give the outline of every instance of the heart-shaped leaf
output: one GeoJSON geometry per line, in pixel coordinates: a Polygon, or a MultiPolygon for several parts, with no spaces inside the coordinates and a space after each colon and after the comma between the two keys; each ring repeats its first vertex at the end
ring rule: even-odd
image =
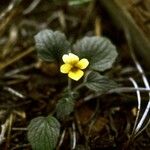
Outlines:
{"type": "Polygon", "coordinates": [[[58,102],[56,106],[56,113],[58,118],[63,119],[64,119],[68,116],[74,111],[75,101],[75,100],[78,96],[78,92],[70,91],[69,89],[65,89],[63,93],[62,97],[58,102]]]}
{"type": "Polygon", "coordinates": [[[57,117],[61,119],[64,119],[65,118],[73,112],[75,103],[74,104],[74,100],[70,97],[66,97],[61,99],[60,99],[57,104],[56,109],[57,117]]]}
{"type": "Polygon", "coordinates": [[[47,116],[49,117],[38,117],[32,120],[31,121],[28,127],[28,139],[32,146],[33,150],[51,150],[55,149],[58,139],[60,132],[60,124],[57,119],[51,116],[47,116]]]}
{"type": "Polygon", "coordinates": [[[117,56],[118,55],[115,47],[110,41],[110,40],[104,37],[99,37],[93,36],[95,37],[86,37],[80,40],[73,46],[74,52],[76,54],[81,58],[87,58],[89,60],[90,64],[90,68],[97,71],[105,71],[106,69],[110,69],[115,60],[117,56]]]}
{"type": "Polygon", "coordinates": [[[111,89],[116,88],[119,86],[116,82],[112,80],[105,76],[100,75],[98,72],[95,72],[91,71],[93,72],[89,73],[86,79],[85,83],[86,87],[87,87],[92,90],[96,91],[100,93],[103,93],[111,89]]]}
{"type": "Polygon", "coordinates": [[[62,33],[58,31],[52,32],[54,31],[46,29],[44,30],[39,32],[35,37],[35,42],[39,57],[44,60],[47,61],[51,62],[55,61],[59,62],[61,59],[63,54],[68,53],[69,47],[70,49],[70,44],[66,39],[65,35],[62,33]]]}

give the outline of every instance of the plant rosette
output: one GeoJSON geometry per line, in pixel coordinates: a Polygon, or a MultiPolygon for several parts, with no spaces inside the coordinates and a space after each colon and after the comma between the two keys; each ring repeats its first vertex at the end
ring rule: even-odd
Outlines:
{"type": "MultiPolygon", "coordinates": [[[[80,58],[81,64],[85,63],[89,65],[89,70],[101,72],[111,68],[116,59],[118,54],[117,53],[116,48],[107,37],[99,37],[95,36],[89,37],[85,37],[82,39],[78,40],[75,44],[71,45],[69,41],[66,38],[64,34],[58,31],[54,31],[46,29],[44,30],[39,32],[35,37],[35,43],[39,58],[40,58],[45,61],[51,62],[62,63],[62,59],[63,60],[65,64],[70,64],[67,62],[70,61],[76,61],[78,62],[80,58]]],[[[82,66],[78,68],[82,71],[82,66]]],[[[78,72],[80,71],[77,68],[78,72]]],[[[80,74],[84,74],[82,73],[80,72],[80,74]]],[[[69,65],[67,66],[70,67],[69,65]]]]}
{"type": "Polygon", "coordinates": [[[104,37],[99,37],[95,36],[89,37],[85,37],[77,41],[75,44],[71,45],[64,34],[58,31],[54,31],[47,29],[39,32],[35,37],[35,42],[37,51],[39,58],[43,60],[43,61],[47,61],[51,63],[57,63],[60,67],[60,73],[65,74],[64,77],[68,77],[68,86],[67,84],[68,89],[63,93],[61,98],[56,105],[55,111],[56,113],[56,117],[50,115],[47,117],[42,117],[34,118],[30,123],[28,127],[28,139],[31,144],[33,149],[40,150],[44,150],[47,149],[52,150],[56,148],[56,145],[59,138],[60,130],[60,124],[58,118],[62,120],[68,116],[74,111],[75,101],[75,95],[81,87],[86,87],[90,90],[100,93],[104,93],[118,86],[118,84],[106,76],[100,74],[100,73],[112,68],[113,64],[118,56],[117,51],[115,46],[111,42],[108,38],[104,37]],[[76,81],[77,87],[72,87],[71,80],[76,81]],[[42,149],[42,145],[45,145],[44,149],[42,149]],[[81,80],[81,82],[77,81],[81,80]]]}

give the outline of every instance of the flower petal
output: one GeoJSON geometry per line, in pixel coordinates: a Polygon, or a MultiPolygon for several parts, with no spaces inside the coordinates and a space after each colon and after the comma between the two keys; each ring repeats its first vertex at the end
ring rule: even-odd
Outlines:
{"type": "Polygon", "coordinates": [[[60,71],[62,73],[69,73],[70,69],[71,71],[72,66],[69,64],[63,64],[62,66],[61,64],[60,71]]]}
{"type": "Polygon", "coordinates": [[[86,59],[84,58],[80,60],[75,66],[81,69],[85,69],[89,64],[89,61],[86,59]]]}
{"type": "Polygon", "coordinates": [[[64,54],[62,58],[64,62],[65,63],[74,64],[78,62],[79,61],[79,57],[76,55],[72,53],[69,53],[69,55],[65,54],[65,56],[64,54]]]}
{"type": "Polygon", "coordinates": [[[69,55],[65,54],[64,54],[62,58],[64,63],[68,63],[69,55]]]}
{"type": "Polygon", "coordinates": [[[84,74],[84,72],[82,70],[78,69],[75,71],[70,71],[68,75],[71,79],[78,81],[84,74]]]}

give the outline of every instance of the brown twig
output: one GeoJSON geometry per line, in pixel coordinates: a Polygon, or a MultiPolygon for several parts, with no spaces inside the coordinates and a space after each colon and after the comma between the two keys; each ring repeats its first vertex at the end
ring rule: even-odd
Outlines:
{"type": "Polygon", "coordinates": [[[35,50],[35,48],[33,47],[31,47],[25,51],[20,53],[16,56],[15,57],[10,59],[5,62],[0,64],[0,70],[4,69],[10,65],[16,62],[29,54],[35,50]]]}

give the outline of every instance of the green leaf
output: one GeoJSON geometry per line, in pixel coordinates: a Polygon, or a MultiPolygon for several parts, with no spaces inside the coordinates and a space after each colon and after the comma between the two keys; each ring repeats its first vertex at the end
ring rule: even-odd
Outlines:
{"type": "Polygon", "coordinates": [[[114,88],[117,88],[119,85],[117,83],[105,76],[100,75],[98,72],[92,72],[90,73],[89,73],[87,77],[85,82],[85,86],[90,89],[101,93],[108,92],[106,91],[110,90],[114,88]]]}
{"type": "Polygon", "coordinates": [[[28,127],[28,139],[32,146],[33,150],[51,150],[55,149],[58,139],[60,132],[60,124],[57,119],[51,116],[47,116],[49,117],[38,117],[32,120],[31,121],[28,127]]]}
{"type": "Polygon", "coordinates": [[[52,32],[54,31],[46,29],[44,30],[39,32],[35,37],[35,42],[38,54],[38,56],[42,59],[46,61],[52,62],[56,61],[58,62],[62,59],[62,55],[66,53],[68,53],[69,47],[70,49],[70,44],[66,39],[65,35],[62,33],[58,31],[52,32]]]}
{"type": "Polygon", "coordinates": [[[60,99],[57,104],[56,107],[56,109],[57,117],[61,119],[64,119],[71,114],[74,110],[75,103],[73,98],[69,97],[65,97],[61,99],[60,99]]]}
{"type": "Polygon", "coordinates": [[[74,52],[76,54],[81,58],[87,58],[89,60],[90,64],[90,68],[97,71],[105,71],[106,69],[110,69],[115,60],[117,56],[118,55],[115,47],[111,42],[110,40],[104,37],[99,37],[93,36],[95,37],[86,37],[80,40],[73,46],[74,52]]]}

